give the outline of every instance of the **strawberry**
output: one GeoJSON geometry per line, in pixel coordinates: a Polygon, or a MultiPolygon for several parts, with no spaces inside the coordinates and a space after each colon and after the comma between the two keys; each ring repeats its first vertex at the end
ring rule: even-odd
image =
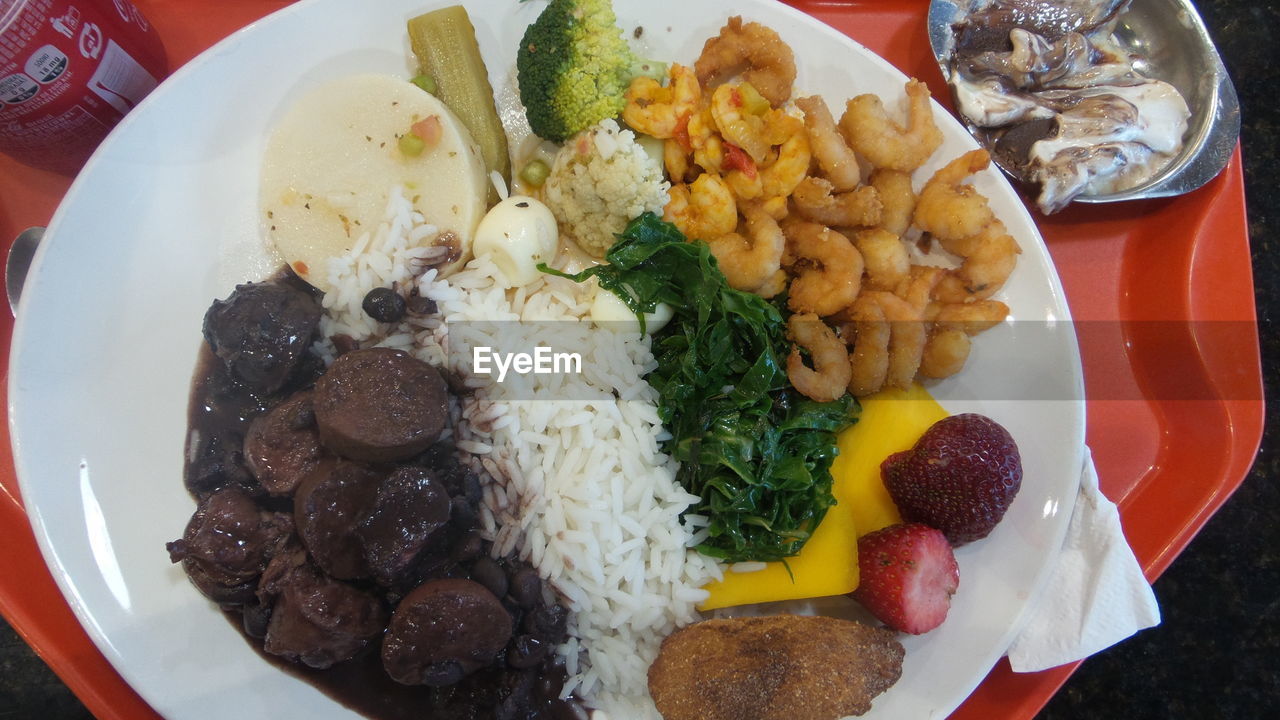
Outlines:
{"type": "Polygon", "coordinates": [[[922,634],[940,625],[946,617],[959,581],[958,567],[950,543],[941,531],[920,523],[904,523],[890,526],[863,536],[858,542],[859,585],[851,595],[866,607],[875,617],[894,629],[913,634],[922,634]]]}
{"type": "Polygon", "coordinates": [[[910,450],[891,455],[881,464],[881,473],[885,486],[904,520],[924,523],[941,530],[955,547],[985,537],[1002,518],[1020,488],[1022,469],[1018,448],[1007,430],[990,418],[977,414],[962,414],[943,419],[928,429],[910,450]]]}

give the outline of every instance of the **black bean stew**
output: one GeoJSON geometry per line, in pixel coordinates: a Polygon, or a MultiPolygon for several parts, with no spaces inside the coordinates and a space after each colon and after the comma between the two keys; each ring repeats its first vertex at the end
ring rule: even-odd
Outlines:
{"type": "Polygon", "coordinates": [[[374,719],[555,720],[586,717],[578,701],[557,699],[566,674],[553,649],[565,640],[567,615],[531,567],[513,558],[494,559],[477,526],[482,480],[458,459],[458,451],[441,436],[449,417],[449,387],[436,369],[401,352],[384,348],[348,350],[327,370],[312,350],[322,312],[314,291],[287,271],[269,281],[242,285],[225,301],[215,301],[204,319],[205,338],[191,396],[185,484],[199,504],[182,537],[167,545],[172,562],[180,563],[194,586],[223,609],[257,650],[276,665],[308,681],[353,710],[374,719]]]}

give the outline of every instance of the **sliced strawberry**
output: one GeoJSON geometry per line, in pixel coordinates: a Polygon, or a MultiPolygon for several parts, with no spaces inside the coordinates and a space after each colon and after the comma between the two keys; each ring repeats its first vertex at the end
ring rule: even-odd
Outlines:
{"type": "Polygon", "coordinates": [[[919,523],[906,523],[890,526],[864,536],[858,542],[859,585],[852,595],[877,618],[893,629],[912,634],[922,634],[940,625],[948,613],[951,597],[957,589],[959,580],[958,566],[950,543],[941,531],[919,523]]]}

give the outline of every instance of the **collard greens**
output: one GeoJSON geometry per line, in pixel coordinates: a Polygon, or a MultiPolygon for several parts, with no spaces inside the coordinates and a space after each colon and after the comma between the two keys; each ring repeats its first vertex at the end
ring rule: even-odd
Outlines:
{"type": "Polygon", "coordinates": [[[675,309],[672,321],[652,338],[658,366],[646,379],[659,393],[659,415],[672,436],[663,449],[681,463],[677,479],[702,502],[690,511],[710,518],[710,534],[698,550],[729,562],[781,560],[798,552],[834,502],[830,467],[837,453],[836,434],[854,421],[858,405],[850,395],[825,403],[813,402],[791,389],[784,365],[791,346],[786,337],[782,305],[729,287],[706,243],[688,243],[676,227],[648,212],[631,222],[605,257],[608,263],[571,275],[543,269],[582,282],[593,276],[637,313],[652,312],[661,301],[675,309]]]}

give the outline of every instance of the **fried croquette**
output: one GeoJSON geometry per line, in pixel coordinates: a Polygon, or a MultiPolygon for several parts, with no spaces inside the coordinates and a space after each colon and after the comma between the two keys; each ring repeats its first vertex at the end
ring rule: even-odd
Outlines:
{"type": "Polygon", "coordinates": [[[649,691],[665,720],[826,720],[867,713],[873,699],[896,682],[900,676],[904,650],[891,631],[837,618],[813,616],[782,615],[765,617],[710,620],[685,627],[665,639],[648,675],[649,691]]]}

